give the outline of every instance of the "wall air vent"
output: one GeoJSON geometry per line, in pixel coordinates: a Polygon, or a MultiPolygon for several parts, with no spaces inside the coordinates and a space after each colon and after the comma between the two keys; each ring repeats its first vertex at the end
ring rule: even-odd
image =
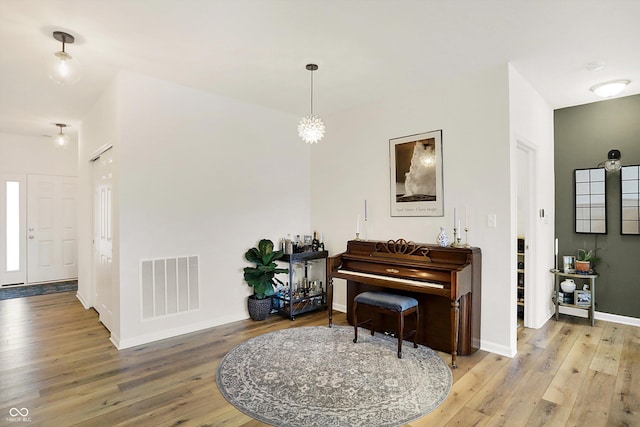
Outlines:
{"type": "Polygon", "coordinates": [[[199,308],[199,256],[183,256],[182,257],[148,260],[142,260],[140,266],[142,297],[142,313],[143,319],[151,319],[173,314],[195,310],[199,308]]]}

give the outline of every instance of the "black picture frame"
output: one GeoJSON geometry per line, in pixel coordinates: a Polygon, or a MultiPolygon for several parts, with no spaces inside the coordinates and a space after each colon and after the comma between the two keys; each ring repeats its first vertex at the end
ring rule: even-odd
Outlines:
{"type": "Polygon", "coordinates": [[[619,231],[623,235],[640,235],[640,165],[629,165],[627,166],[622,166],[620,172],[620,192],[621,196],[620,211],[621,226],[619,231]]]}
{"type": "Polygon", "coordinates": [[[574,218],[575,232],[582,234],[607,234],[606,170],[603,168],[574,169],[574,218]]]}
{"type": "Polygon", "coordinates": [[[392,217],[419,217],[444,216],[443,183],[442,129],[429,132],[390,139],[389,143],[390,155],[390,204],[392,217]]]}

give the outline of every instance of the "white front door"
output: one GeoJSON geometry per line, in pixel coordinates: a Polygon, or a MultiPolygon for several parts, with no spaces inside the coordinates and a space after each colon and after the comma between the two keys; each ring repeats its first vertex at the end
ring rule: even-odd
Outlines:
{"type": "Polygon", "coordinates": [[[99,314],[100,321],[111,331],[113,324],[113,311],[112,272],[113,250],[113,162],[112,149],[109,149],[93,162],[94,209],[94,230],[93,235],[94,249],[93,266],[94,264],[95,292],[94,307],[99,314]]]}
{"type": "Polygon", "coordinates": [[[77,278],[77,244],[76,203],[77,181],[76,177],[71,177],[40,175],[27,175],[27,228],[27,279],[28,283],[48,282],[73,279],[77,278]]]}
{"type": "Polygon", "coordinates": [[[0,179],[0,225],[1,229],[0,234],[0,286],[22,284],[26,283],[26,174],[1,174],[0,179]]]}

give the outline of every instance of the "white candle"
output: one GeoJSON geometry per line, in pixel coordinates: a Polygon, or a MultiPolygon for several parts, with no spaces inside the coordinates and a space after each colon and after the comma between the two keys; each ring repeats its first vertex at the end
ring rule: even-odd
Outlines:
{"type": "Polygon", "coordinates": [[[457,219],[456,207],[455,209],[454,207],[454,228],[456,227],[457,219]]]}
{"type": "Polygon", "coordinates": [[[359,233],[360,231],[360,217],[358,214],[357,218],[356,229],[356,233],[359,233]]]}
{"type": "Polygon", "coordinates": [[[558,238],[556,238],[555,241],[555,252],[554,252],[557,257],[558,253],[558,238]]]}
{"type": "Polygon", "coordinates": [[[460,220],[458,220],[457,227],[458,230],[460,230],[460,236],[461,234],[461,230],[462,230],[460,226],[460,220]]]}
{"type": "Polygon", "coordinates": [[[466,206],[465,209],[465,228],[468,228],[468,210],[466,206]]]}
{"type": "Polygon", "coordinates": [[[365,198],[364,205],[364,220],[367,221],[368,219],[368,212],[367,205],[367,201],[365,198]]]}

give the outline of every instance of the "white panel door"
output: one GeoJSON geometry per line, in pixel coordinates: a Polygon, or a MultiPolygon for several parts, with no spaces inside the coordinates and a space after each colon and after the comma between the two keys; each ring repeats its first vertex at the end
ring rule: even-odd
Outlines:
{"type": "Polygon", "coordinates": [[[76,177],[70,177],[39,175],[27,175],[27,222],[28,226],[27,235],[27,283],[34,283],[77,279],[77,240],[76,203],[77,181],[76,177]]]}
{"type": "Polygon", "coordinates": [[[0,174],[0,227],[2,227],[0,231],[0,286],[22,284],[26,282],[26,180],[26,174],[0,174]]]}
{"type": "Polygon", "coordinates": [[[93,266],[94,264],[95,291],[94,308],[98,311],[100,320],[111,332],[113,324],[113,309],[114,305],[112,288],[113,238],[113,162],[112,149],[109,149],[93,162],[94,202],[94,230],[93,234],[94,250],[93,266]]]}

